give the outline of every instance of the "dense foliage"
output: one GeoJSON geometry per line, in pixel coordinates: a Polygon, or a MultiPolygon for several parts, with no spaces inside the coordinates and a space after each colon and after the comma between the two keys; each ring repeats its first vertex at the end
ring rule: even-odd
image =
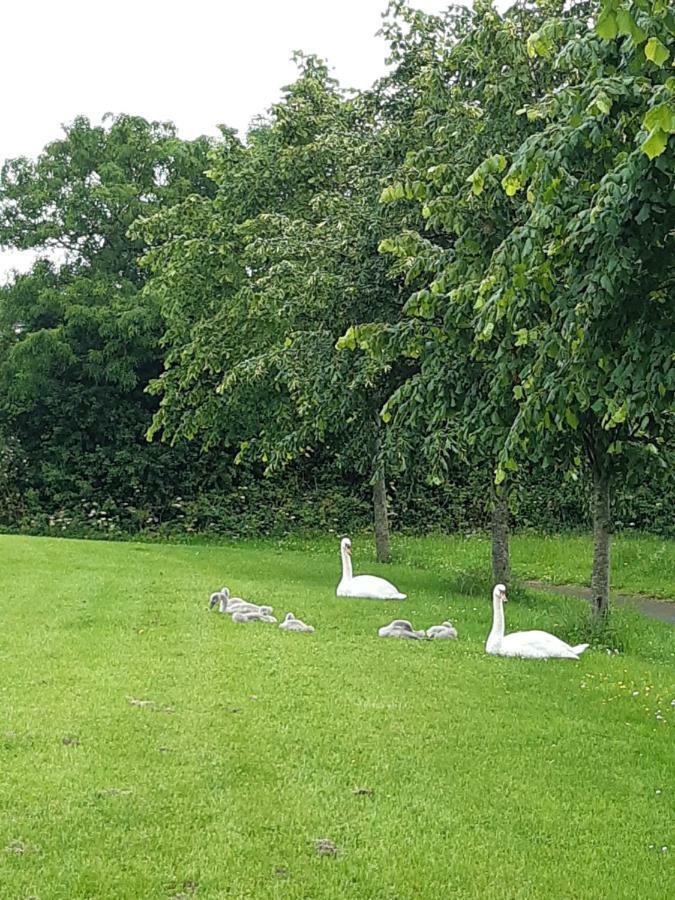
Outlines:
{"type": "Polygon", "coordinates": [[[675,80],[665,67],[675,51],[675,16],[661,0],[620,3],[608,0],[595,32],[558,18],[549,21],[527,43],[533,57],[554,58],[563,80],[560,88],[527,107],[527,117],[544,124],[540,131],[524,140],[512,157],[503,185],[508,195],[526,191],[527,219],[514,227],[494,255],[478,291],[478,333],[495,358],[493,390],[513,393],[518,407],[500,455],[504,464],[555,436],[555,446],[568,448],[563,457],[576,467],[583,455],[592,475],[595,554],[592,581],[596,608],[602,612],[608,607],[610,504],[613,485],[643,468],[650,454],[665,462],[660,449],[671,436],[675,374],[673,363],[675,260],[675,142],[667,139],[675,130],[675,80]],[[520,347],[517,384],[509,353],[520,347]]]}
{"type": "Polygon", "coordinates": [[[172,126],[123,115],[97,126],[79,118],[36,161],[10,160],[0,178],[0,244],[39,252],[37,263],[0,290],[0,523],[32,530],[284,532],[299,526],[332,530],[362,527],[374,516],[379,558],[389,555],[388,518],[400,529],[492,527],[494,576],[509,579],[508,524],[550,528],[594,525],[593,588],[599,613],[608,605],[610,531],[615,527],[673,529],[669,475],[675,390],[673,291],[675,279],[675,17],[665,0],[519,1],[502,14],[487,0],[429,16],[393,0],[383,15],[383,34],[390,47],[389,71],[366,92],[345,92],[317,57],[298,55],[299,77],[242,140],[223,126],[219,140],[181,141],[172,126]]]}
{"type": "Polygon", "coordinates": [[[130,508],[129,522],[153,516],[146,509],[171,500],[180,492],[186,466],[194,465],[198,454],[186,447],[173,454],[144,440],[155,406],[144,392],[150,378],[161,370],[163,354],[160,344],[163,326],[159,310],[140,295],[144,277],[136,262],[144,246],[128,238],[128,228],[142,213],[174,204],[195,191],[208,194],[213,188],[204,175],[209,141],[179,141],[172,126],[123,115],[99,127],[80,118],[67,128],[63,138],[48,145],[36,162],[21,158],[6,162],[0,180],[0,242],[41,255],[28,273],[17,277],[0,291],[0,453],[0,481],[13,496],[0,499],[3,521],[22,520],[40,511],[52,517],[64,508],[69,516],[93,517],[107,503],[130,508]]]}

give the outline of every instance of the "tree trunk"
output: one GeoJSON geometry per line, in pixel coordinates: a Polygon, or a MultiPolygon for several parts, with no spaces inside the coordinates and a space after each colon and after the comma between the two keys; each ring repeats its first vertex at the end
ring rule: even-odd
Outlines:
{"type": "Polygon", "coordinates": [[[492,548],[492,564],[493,582],[508,586],[510,579],[509,542],[508,521],[508,494],[505,490],[495,488],[494,483],[491,490],[492,500],[492,519],[491,526],[492,548]]]}
{"type": "Polygon", "coordinates": [[[375,531],[376,557],[379,562],[388,562],[390,559],[390,543],[386,489],[386,482],[384,478],[380,478],[375,482],[373,490],[374,523],[375,531]]]}
{"type": "Polygon", "coordinates": [[[597,618],[603,618],[607,615],[609,604],[611,516],[610,505],[610,490],[609,479],[600,466],[596,464],[592,466],[593,484],[592,500],[593,508],[593,558],[591,587],[593,612],[597,618]]]}

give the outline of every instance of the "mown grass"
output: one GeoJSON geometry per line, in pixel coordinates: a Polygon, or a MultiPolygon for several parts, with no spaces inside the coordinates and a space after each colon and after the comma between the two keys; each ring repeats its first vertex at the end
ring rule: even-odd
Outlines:
{"type": "MultiPolygon", "coordinates": [[[[611,575],[612,591],[675,600],[675,542],[661,538],[648,536],[618,535],[612,539],[612,571],[611,575]]],[[[517,535],[514,540],[514,572],[519,578],[547,581],[558,584],[567,583],[590,585],[590,575],[592,558],[592,542],[589,536],[571,536],[561,539],[550,536],[545,538],[534,535],[517,535]]]]}
{"type": "MultiPolygon", "coordinates": [[[[492,659],[482,653],[491,615],[483,546],[468,539],[450,560],[437,538],[397,541],[397,564],[367,569],[384,572],[411,596],[400,605],[334,598],[339,559],[335,543],[286,541],[202,546],[163,546],[2,537],[0,543],[2,607],[0,705],[0,897],[51,900],[86,898],[360,898],[443,900],[447,898],[664,898],[674,895],[675,630],[622,609],[615,614],[615,632],[627,652],[613,656],[596,647],[578,663],[492,659]],[[285,634],[271,625],[239,625],[205,609],[209,592],[223,584],[282,613],[291,610],[318,628],[314,636],[285,634]],[[460,641],[440,644],[378,640],[376,627],[401,614],[422,628],[449,616],[459,627],[460,641]],[[313,842],[323,837],[335,843],[337,855],[319,856],[313,842]]],[[[543,627],[569,638],[583,632],[586,610],[580,602],[515,590],[507,610],[508,628],[543,627]]],[[[370,546],[355,541],[356,571],[363,571],[370,546]]],[[[525,546],[515,549],[516,567],[527,564],[525,546]]],[[[637,554],[628,567],[639,578],[637,554]]]]}
{"type": "MultiPolygon", "coordinates": [[[[458,590],[483,590],[487,587],[491,552],[490,540],[485,534],[464,536],[460,535],[398,536],[395,542],[395,558],[401,565],[429,569],[447,576],[451,587],[458,590]]],[[[645,534],[619,534],[612,537],[611,554],[612,561],[611,592],[675,601],[675,541],[645,534]]],[[[511,536],[510,547],[512,569],[515,578],[551,584],[568,584],[589,586],[592,560],[592,539],[590,535],[539,535],[528,533],[519,533],[511,536]]],[[[292,535],[278,540],[268,539],[246,542],[250,546],[263,547],[272,546],[300,549],[307,549],[329,555],[334,553],[335,537],[320,536],[311,538],[292,535]]],[[[359,538],[359,557],[361,564],[369,564],[375,560],[371,537],[364,535],[359,538]]]]}
{"type": "MultiPolygon", "coordinates": [[[[513,535],[509,544],[514,577],[523,580],[534,580],[552,584],[571,584],[589,586],[592,561],[592,539],[589,535],[546,536],[523,533],[513,535]]],[[[619,534],[613,537],[611,549],[612,566],[611,587],[612,592],[675,600],[675,541],[652,536],[619,534]]],[[[456,536],[402,537],[396,543],[396,560],[412,565],[417,565],[452,574],[458,587],[473,580],[478,572],[480,585],[485,585],[485,573],[489,570],[491,549],[489,537],[479,535],[470,537],[456,536]]],[[[365,538],[362,552],[369,559],[373,558],[369,540],[365,538]]]]}

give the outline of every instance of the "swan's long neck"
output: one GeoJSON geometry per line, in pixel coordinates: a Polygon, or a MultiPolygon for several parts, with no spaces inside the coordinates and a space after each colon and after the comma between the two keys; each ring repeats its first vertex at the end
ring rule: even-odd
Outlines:
{"type": "Polygon", "coordinates": [[[501,641],[504,636],[505,628],[503,605],[501,598],[493,595],[493,623],[491,631],[488,638],[488,642],[495,643],[501,641]]]}
{"type": "Polygon", "coordinates": [[[342,567],[342,581],[351,581],[353,576],[352,573],[352,566],[351,557],[346,547],[341,547],[342,567]]]}

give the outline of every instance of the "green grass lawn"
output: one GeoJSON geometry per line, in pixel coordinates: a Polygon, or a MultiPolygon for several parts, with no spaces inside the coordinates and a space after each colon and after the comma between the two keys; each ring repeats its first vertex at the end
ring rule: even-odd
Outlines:
{"type": "MultiPolygon", "coordinates": [[[[523,580],[536,580],[553,584],[567,584],[590,585],[592,557],[592,539],[588,536],[542,536],[527,534],[516,534],[511,540],[511,559],[514,576],[523,580]]],[[[633,595],[640,595],[671,600],[675,598],[675,542],[652,536],[617,535],[612,540],[612,591],[633,595]]],[[[436,571],[456,572],[460,583],[467,573],[484,572],[490,561],[490,540],[486,537],[436,537],[423,538],[402,538],[397,556],[413,565],[417,556],[425,567],[433,560],[436,571]]]]}
{"type": "MultiPolygon", "coordinates": [[[[485,536],[447,536],[436,535],[422,537],[398,536],[395,545],[397,562],[406,567],[430,569],[446,578],[450,588],[458,590],[475,589],[477,585],[487,587],[486,574],[489,570],[491,553],[490,539],[485,536]]],[[[613,536],[611,591],[630,595],[675,600],[675,541],[653,536],[628,534],[613,536]]],[[[515,534],[510,541],[511,564],[515,578],[554,584],[572,584],[589,586],[592,560],[592,539],[587,535],[544,536],[529,534],[515,534]]],[[[282,546],[298,549],[311,549],[329,554],[334,551],[335,539],[290,537],[283,540],[282,546]]],[[[359,538],[358,560],[368,565],[375,558],[371,540],[367,535],[359,538]]],[[[255,546],[263,547],[267,542],[255,542],[255,546]]]]}
{"type": "MultiPolygon", "coordinates": [[[[395,566],[376,567],[364,538],[354,540],[355,572],[382,572],[410,595],[402,604],[335,598],[340,558],[336,541],[294,541],[182,546],[102,543],[0,536],[2,626],[0,637],[0,891],[3,900],[274,898],[411,900],[551,898],[661,900],[675,894],[675,628],[617,610],[612,640],[625,650],[618,656],[593,647],[580,662],[495,659],[482,649],[491,618],[484,542],[478,540],[400,539],[395,566]],[[209,593],[223,583],[252,600],[269,602],[280,617],[289,609],[317,626],[313,636],[284,633],[269,624],[238,625],[206,608],[209,593]],[[376,627],[400,615],[422,628],[450,617],[460,632],[459,642],[408,642],[378,639],[376,627]],[[337,845],[337,855],[318,855],[313,842],[324,837],[337,845]]],[[[541,626],[569,639],[582,639],[586,610],[579,601],[515,590],[506,609],[508,630],[541,626]]],[[[514,569],[518,574],[564,581],[584,580],[586,551],[576,540],[521,538],[514,543],[514,569]]],[[[624,588],[672,597],[672,544],[636,539],[614,553],[624,588]]]]}

